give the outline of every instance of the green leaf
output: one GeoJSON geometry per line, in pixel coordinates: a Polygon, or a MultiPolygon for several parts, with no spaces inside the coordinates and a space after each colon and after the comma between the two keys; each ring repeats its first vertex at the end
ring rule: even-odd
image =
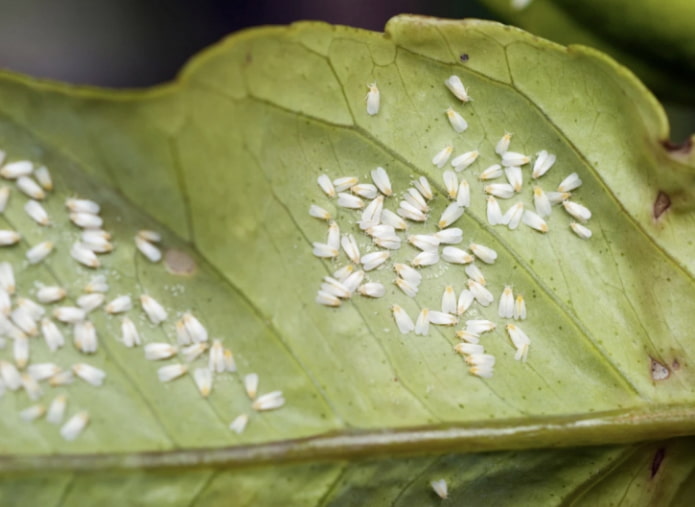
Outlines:
{"type": "Polygon", "coordinates": [[[663,1],[575,2],[559,0],[535,0],[522,10],[515,9],[509,0],[482,0],[485,5],[507,22],[564,45],[580,44],[592,47],[607,53],[637,74],[651,88],[665,100],[692,104],[691,84],[693,75],[692,60],[692,3],[677,0],[663,1]]]}
{"type": "MultiPolygon", "coordinates": [[[[432,453],[631,442],[689,434],[695,429],[690,333],[693,327],[692,166],[662,148],[669,132],[661,107],[631,73],[601,53],[581,47],[567,49],[496,23],[401,16],[391,20],[382,34],[316,23],[252,30],[231,37],[194,59],[175,83],[146,91],[112,92],[39,82],[5,73],[0,81],[0,142],[12,159],[27,158],[49,165],[57,186],[46,205],[57,224],[45,231],[29,221],[16,194],[3,218],[3,228],[17,228],[27,241],[0,254],[19,265],[27,246],[50,237],[57,249],[42,265],[18,267],[18,292],[32,294],[34,282],[61,282],[75,297],[90,275],[66,254],[76,237],[62,210],[64,198],[76,194],[98,200],[118,248],[102,260],[112,286],[109,295],[148,293],[166,305],[171,317],[162,327],[148,325],[140,309],[133,310],[146,342],[175,341],[174,319],[189,308],[234,353],[240,374],[220,376],[208,401],[201,398],[189,377],[162,385],[156,378],[157,365],[117,342],[119,319],[94,312],[102,348],[88,359],[67,347],[59,353],[61,366],[83,359],[105,369],[108,378],[101,389],[78,383],[69,387],[70,407],[89,410],[92,422],[75,442],[64,442],[50,423],[23,424],[15,414],[30,403],[23,395],[5,394],[0,435],[4,471],[240,466],[303,460],[345,459],[396,452],[432,453]],[[472,206],[458,222],[466,239],[492,247],[500,254],[494,265],[481,267],[495,298],[507,284],[526,296],[529,318],[519,324],[532,340],[527,362],[518,362],[495,305],[475,308],[463,318],[491,318],[499,328],[480,340],[497,361],[492,379],[473,377],[453,348],[458,341],[452,328],[433,327],[428,337],[399,334],[388,308],[398,302],[414,317],[421,307],[438,308],[445,285],[461,290],[467,278],[462,267],[443,263],[422,270],[425,280],[414,300],[395,288],[391,269],[371,271],[368,278],[385,283],[387,296],[377,300],[356,297],[334,310],[313,302],[322,277],[346,262],[320,261],[311,254],[311,242],[326,239],[326,224],[307,215],[312,202],[331,208],[344,232],[354,232],[364,252],[371,243],[354,225],[359,213],[335,207],[316,186],[317,175],[368,177],[375,166],[386,167],[399,196],[416,176],[426,175],[436,189],[430,219],[410,232],[431,232],[447,201],[433,155],[450,142],[457,153],[477,149],[481,157],[463,173],[471,185],[472,206]],[[572,197],[591,208],[593,237],[585,242],[571,233],[567,214],[557,207],[548,220],[549,234],[487,226],[481,170],[497,161],[494,145],[504,132],[513,132],[512,150],[532,154],[547,148],[559,161],[537,184],[549,191],[573,171],[585,182],[572,197]],[[165,250],[173,249],[196,261],[199,269],[187,277],[170,273],[180,261],[150,264],[135,251],[130,238],[142,227],[162,230],[165,250]],[[282,390],[288,403],[280,410],[253,414],[246,431],[238,437],[227,426],[238,413],[252,413],[240,376],[259,372],[262,392],[282,390]],[[475,100],[459,105],[442,83],[453,73],[460,75],[475,100]],[[382,93],[380,114],[367,116],[364,100],[368,83],[376,81],[382,93]],[[466,116],[470,129],[456,136],[443,113],[450,104],[466,116]]],[[[528,169],[524,189],[514,200],[533,206],[528,169]]],[[[57,359],[38,343],[32,349],[32,361],[57,359]]],[[[417,252],[408,245],[393,253],[393,258],[408,262],[417,252]]],[[[395,211],[397,196],[385,205],[395,211]]]]}
{"type": "Polygon", "coordinates": [[[563,450],[537,450],[471,454],[448,454],[430,457],[375,457],[367,460],[273,465],[251,469],[219,468],[207,466],[172,470],[151,469],[79,472],[59,471],[34,474],[7,474],[0,478],[0,499],[5,503],[23,504],[41,501],[43,505],[84,505],[85,498],[100,505],[160,505],[164,506],[209,505],[281,505],[294,506],[319,505],[390,505],[401,506],[442,504],[430,486],[432,480],[445,479],[448,486],[448,503],[455,505],[536,505],[540,506],[573,505],[688,505],[692,504],[693,440],[688,438],[626,446],[572,448],[563,450]]]}

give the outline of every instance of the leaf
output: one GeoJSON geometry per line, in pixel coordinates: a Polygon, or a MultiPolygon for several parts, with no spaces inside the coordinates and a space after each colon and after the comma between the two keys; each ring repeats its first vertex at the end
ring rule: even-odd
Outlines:
{"type": "MultiPolygon", "coordinates": [[[[117,342],[118,320],[99,314],[95,318],[103,349],[91,360],[108,372],[103,389],[78,384],[69,388],[71,406],[89,409],[93,420],[77,441],[65,443],[49,423],[22,424],[13,414],[2,419],[3,470],[17,470],[242,465],[374,456],[397,452],[432,453],[632,442],[694,432],[690,338],[694,292],[691,234],[692,166],[671,156],[662,146],[669,132],[661,107],[631,73],[600,53],[581,47],[567,49],[499,24],[476,21],[457,22],[402,16],[390,20],[385,35],[315,23],[254,30],[235,35],[196,58],[173,84],[145,91],[113,92],[38,82],[6,73],[0,81],[0,139],[12,159],[28,158],[48,164],[58,181],[48,211],[58,218],[64,198],[74,193],[97,199],[118,246],[103,262],[113,284],[109,295],[149,293],[168,307],[172,318],[161,328],[148,325],[136,309],[145,341],[175,340],[173,320],[188,308],[235,353],[239,374],[220,377],[208,402],[200,398],[190,377],[163,385],[156,378],[156,365],[117,342]],[[498,321],[498,329],[481,341],[497,362],[492,379],[475,378],[452,348],[458,342],[451,328],[433,328],[428,337],[398,334],[388,307],[398,302],[414,317],[421,307],[438,308],[445,285],[462,288],[467,278],[462,267],[442,263],[422,270],[425,279],[415,300],[397,291],[390,268],[372,271],[368,277],[386,284],[387,296],[377,301],[356,297],[334,310],[313,302],[322,277],[345,262],[318,261],[311,253],[311,241],[324,241],[327,226],[306,213],[312,202],[331,208],[344,231],[356,232],[357,213],[335,207],[316,186],[317,175],[368,177],[379,164],[387,169],[398,194],[417,176],[426,175],[437,191],[428,223],[408,229],[430,233],[446,204],[440,170],[431,165],[432,156],[450,142],[457,153],[477,149],[481,158],[463,173],[473,190],[473,205],[458,222],[466,238],[494,248],[500,255],[493,266],[480,265],[496,298],[507,284],[526,296],[529,318],[519,324],[532,339],[527,363],[518,361],[494,306],[473,309],[468,315],[498,321]],[[573,171],[585,182],[572,197],[592,209],[592,239],[580,240],[568,229],[570,218],[558,207],[548,220],[549,234],[487,226],[480,171],[498,160],[493,146],[506,131],[514,133],[511,148],[531,155],[544,148],[557,155],[558,162],[538,183],[549,191],[573,171]],[[182,251],[200,267],[191,277],[176,276],[136,254],[129,238],[142,227],[163,231],[165,248],[182,251]],[[259,372],[262,392],[281,389],[288,403],[281,410],[253,415],[248,428],[240,437],[226,427],[237,414],[251,411],[240,378],[249,372],[259,372]],[[442,83],[453,73],[460,74],[474,101],[459,105],[442,83]],[[367,116],[364,100],[368,83],[376,81],[383,95],[379,115],[367,116]],[[450,104],[467,117],[470,129],[456,136],[443,113],[450,104]]],[[[19,289],[30,292],[34,282],[57,278],[76,294],[91,275],[66,256],[75,236],[64,220],[45,233],[28,221],[18,199],[12,201],[5,219],[32,244],[49,235],[58,247],[44,265],[20,269],[19,289]]],[[[12,414],[29,403],[22,396],[5,395],[5,413],[12,414]]],[[[25,244],[0,253],[19,263],[25,244]]],[[[393,258],[408,262],[417,251],[405,246],[393,258]]],[[[515,199],[532,206],[528,176],[523,192],[515,199]]],[[[65,365],[84,357],[66,349],[65,365]]],[[[359,234],[359,246],[366,252],[369,239],[359,234]]],[[[395,211],[395,197],[386,206],[395,211]]]]}
{"type": "Polygon", "coordinates": [[[540,506],[616,504],[641,505],[689,505],[692,499],[693,439],[689,438],[627,446],[573,448],[562,450],[538,450],[400,458],[378,457],[355,462],[303,463],[276,465],[247,469],[203,467],[169,470],[153,469],[80,472],[59,471],[30,475],[12,474],[3,476],[0,482],[0,498],[6,503],[25,503],[40,500],[47,504],[60,498],[62,505],[81,505],[86,497],[100,505],[229,505],[231,500],[237,505],[365,505],[440,505],[441,501],[430,487],[431,480],[446,479],[448,487],[448,503],[455,505],[536,505],[540,506]]]}
{"type": "Polygon", "coordinates": [[[658,95],[665,100],[688,104],[692,103],[690,87],[692,69],[685,68],[692,59],[688,56],[689,46],[687,41],[692,37],[691,16],[685,13],[690,7],[687,2],[671,1],[666,8],[664,2],[573,2],[546,0],[535,0],[521,10],[514,8],[513,3],[507,0],[483,0],[484,4],[507,22],[564,45],[580,44],[592,47],[608,54],[632,70],[658,95]]]}

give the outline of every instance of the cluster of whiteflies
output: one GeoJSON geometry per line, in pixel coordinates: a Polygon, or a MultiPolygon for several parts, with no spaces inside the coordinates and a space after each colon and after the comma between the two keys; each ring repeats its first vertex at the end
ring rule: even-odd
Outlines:
{"type": "MultiPolygon", "coordinates": [[[[355,237],[352,233],[341,234],[340,226],[326,209],[315,204],[310,206],[309,214],[328,223],[326,241],[313,243],[313,252],[317,257],[338,260],[343,253],[349,263],[340,267],[330,276],[325,276],[317,293],[316,303],[337,308],[356,294],[378,299],[387,293],[382,283],[367,280],[370,271],[384,266],[391,258],[391,252],[400,249],[405,242],[399,235],[408,228],[408,222],[426,222],[430,210],[429,204],[435,197],[429,182],[425,177],[420,177],[405,191],[396,213],[384,207],[385,199],[394,195],[388,173],[380,166],[371,173],[372,183],[360,183],[357,177],[343,177],[332,180],[325,174],[320,175],[317,182],[327,196],[336,199],[338,206],[359,211],[354,224],[369,238],[375,250],[367,253],[361,252],[355,237]],[[424,216],[414,215],[413,209],[424,216]]],[[[476,260],[483,264],[494,264],[497,259],[497,251],[480,243],[470,242],[466,250],[456,246],[463,242],[463,230],[452,226],[471,202],[467,199],[449,204],[438,221],[438,230],[432,233],[407,235],[404,239],[418,251],[408,263],[393,262],[391,266],[395,273],[394,283],[407,297],[416,298],[423,279],[420,269],[443,262],[455,265],[466,265],[463,269],[468,278],[465,287],[458,293],[453,286],[445,287],[441,301],[441,309],[423,308],[414,321],[400,305],[394,304],[391,309],[397,329],[403,334],[429,335],[430,325],[455,326],[474,303],[486,308],[496,301],[476,260]]],[[[486,354],[479,340],[482,334],[494,330],[497,324],[487,320],[474,319],[465,321],[465,328],[455,334],[462,342],[455,347],[456,351],[464,356],[471,373],[483,377],[492,376],[495,360],[494,356],[486,354]]],[[[499,301],[499,317],[521,320],[526,318],[526,306],[522,294],[514,297],[510,287],[506,287],[499,301]],[[511,308],[507,303],[511,296],[511,308]]],[[[525,361],[530,341],[518,326],[508,325],[507,331],[517,351],[516,358],[525,361]]]]}
{"type": "MultiPolygon", "coordinates": [[[[101,263],[97,255],[112,252],[111,234],[103,230],[103,220],[100,216],[100,205],[88,199],[68,198],[65,203],[70,221],[83,231],[71,247],[70,252],[71,257],[80,264],[90,268],[99,268],[101,263]]],[[[16,188],[29,199],[24,203],[24,211],[35,222],[44,228],[55,224],[42,204],[53,190],[53,183],[49,170],[44,166],[36,168],[32,162],[25,160],[9,162],[0,168],[0,176],[7,180],[14,181],[16,188]]],[[[161,251],[154,244],[161,240],[158,233],[151,231],[140,231],[135,238],[135,245],[141,253],[152,262],[158,262],[161,258],[161,251]]],[[[31,246],[26,250],[25,257],[30,264],[37,264],[47,258],[55,249],[54,242],[46,240],[31,246]]],[[[0,246],[11,246],[19,243],[23,236],[17,231],[3,228],[0,232],[0,246]]],[[[0,189],[0,213],[4,212],[9,202],[11,194],[11,187],[3,185],[0,189]]],[[[0,150],[0,165],[5,160],[5,153],[0,150]]]]}
{"type": "MultiPolygon", "coordinates": [[[[141,334],[135,322],[126,314],[134,308],[131,296],[126,294],[108,298],[109,284],[104,273],[96,273],[80,294],[70,294],[56,279],[50,285],[36,281],[30,294],[20,295],[15,282],[15,270],[24,266],[0,261],[0,348],[11,348],[11,360],[0,360],[0,395],[7,391],[23,391],[35,404],[21,411],[20,416],[24,421],[32,421],[45,416],[48,422],[61,424],[68,405],[68,395],[64,392],[57,395],[47,408],[41,401],[44,395],[43,381],[52,388],[66,388],[77,378],[99,388],[103,383],[108,373],[93,365],[81,362],[66,367],[53,362],[31,363],[32,349],[42,346],[38,338],[42,337],[46,348],[57,355],[66,344],[65,334],[71,335],[74,348],[82,354],[94,356],[100,348],[100,336],[91,319],[92,313],[102,310],[109,315],[120,317],[120,342],[129,349],[142,345],[141,334]]],[[[209,344],[207,328],[190,312],[184,312],[175,324],[176,344],[165,342],[148,343],[144,345],[145,360],[157,361],[178,358],[177,362],[157,368],[159,381],[166,382],[182,377],[190,371],[201,396],[208,397],[212,391],[215,375],[237,371],[231,350],[224,348],[221,340],[215,339],[209,344]],[[194,361],[208,358],[206,366],[194,367],[194,361]]],[[[99,204],[87,199],[69,198],[66,202],[70,222],[80,229],[79,238],[70,249],[70,256],[81,265],[98,271],[103,266],[97,254],[107,254],[114,249],[111,234],[104,229],[99,204]]],[[[36,169],[30,161],[17,161],[4,165],[0,170],[0,176],[8,180],[14,180],[17,188],[30,198],[24,204],[24,210],[41,228],[55,225],[42,205],[54,187],[49,172],[44,166],[36,169]]],[[[244,377],[243,383],[255,411],[275,410],[284,405],[285,399],[279,390],[257,396],[258,374],[252,373],[244,377]]],[[[160,247],[161,235],[155,231],[141,230],[135,236],[135,246],[150,262],[159,262],[162,257],[160,247]]],[[[169,313],[152,295],[142,294],[139,298],[140,307],[150,323],[156,327],[167,321],[169,313]]],[[[62,425],[60,433],[67,440],[74,440],[89,423],[89,411],[79,410],[62,425]]],[[[46,241],[26,250],[26,260],[32,265],[45,260],[54,249],[53,242],[46,241]]],[[[7,249],[20,247],[22,238],[18,231],[1,230],[0,245],[7,249]]],[[[0,214],[5,214],[11,195],[10,186],[0,186],[0,214]]],[[[238,433],[243,432],[249,416],[241,413],[229,427],[238,433]]],[[[0,164],[5,154],[0,152],[0,164]]]]}
{"type": "MultiPolygon", "coordinates": [[[[591,217],[591,211],[583,205],[572,200],[572,191],[580,187],[582,182],[577,173],[572,173],[563,179],[554,190],[547,191],[537,184],[533,188],[533,202],[534,210],[526,209],[524,203],[519,201],[511,204],[504,213],[498,199],[506,200],[511,199],[523,190],[523,174],[522,167],[531,163],[531,157],[522,153],[509,151],[512,133],[505,133],[495,146],[495,151],[500,158],[500,163],[491,165],[480,173],[479,179],[485,183],[484,191],[487,195],[487,220],[490,225],[503,225],[514,231],[522,223],[542,233],[548,232],[549,228],[545,219],[551,215],[553,205],[561,205],[573,220],[569,225],[572,231],[581,239],[590,239],[592,231],[584,225],[591,217]],[[504,176],[507,182],[497,181],[504,176]]],[[[479,153],[476,149],[457,155],[451,159],[451,165],[455,171],[445,171],[444,176],[446,190],[451,199],[465,202],[470,199],[469,186],[465,179],[459,184],[457,174],[472,165],[478,159],[479,153]]],[[[536,155],[531,172],[531,179],[537,180],[545,175],[555,163],[557,157],[546,150],[541,150],[536,155]]],[[[458,75],[451,75],[444,83],[454,96],[464,104],[472,100],[458,75]]],[[[450,124],[456,133],[461,133],[468,129],[468,123],[460,113],[450,107],[445,111],[450,124]]],[[[367,97],[368,113],[373,115],[378,114],[381,94],[375,83],[371,83],[367,97]]],[[[454,145],[447,145],[434,155],[432,163],[441,169],[448,163],[454,152],[454,145]]],[[[425,220],[424,216],[415,211],[413,216],[419,216],[421,221],[425,220]]]]}
{"type": "MultiPolygon", "coordinates": [[[[341,228],[329,211],[316,204],[310,206],[309,215],[328,222],[327,239],[313,243],[314,256],[337,261],[343,251],[349,262],[323,278],[315,302],[337,308],[356,294],[374,298],[383,297],[387,292],[382,284],[369,280],[368,273],[389,264],[393,251],[399,250],[406,241],[419,252],[407,263],[391,263],[396,275],[394,283],[407,297],[416,298],[423,278],[420,270],[441,262],[463,265],[467,280],[458,293],[452,285],[444,288],[440,309],[422,308],[415,320],[398,304],[390,305],[399,332],[428,335],[430,325],[455,327],[474,303],[487,308],[497,299],[490,291],[480,266],[497,262],[497,252],[481,243],[469,242],[466,250],[458,245],[463,242],[463,230],[453,226],[471,204],[471,184],[461,175],[479,159],[479,150],[469,150],[456,154],[451,143],[435,154],[431,163],[442,170],[448,163],[453,167],[442,172],[442,186],[449,203],[437,221],[437,230],[433,233],[402,235],[409,223],[426,223],[429,218],[431,202],[436,196],[427,178],[421,176],[404,192],[396,210],[387,209],[384,202],[394,194],[389,176],[383,167],[371,171],[371,182],[361,182],[354,175],[332,179],[324,173],[318,177],[318,184],[328,198],[335,199],[338,207],[359,212],[348,231],[341,235],[341,228]],[[353,230],[355,224],[371,241],[373,251],[361,252],[353,230]]],[[[522,223],[537,232],[548,233],[548,221],[553,205],[561,205],[574,220],[570,224],[571,229],[579,238],[588,239],[592,233],[584,224],[592,215],[587,208],[571,199],[572,192],[583,184],[577,173],[570,173],[553,191],[546,191],[538,185],[533,186],[533,209],[527,209],[522,201],[512,203],[503,213],[500,202],[520,196],[524,186],[524,166],[531,164],[533,157],[509,150],[513,134],[505,133],[494,148],[500,162],[486,168],[478,175],[486,201],[487,224],[516,230],[522,223]]],[[[482,319],[469,319],[456,334],[462,341],[454,349],[465,357],[471,373],[483,377],[492,376],[495,357],[486,353],[480,342],[481,334],[495,330],[496,323],[482,319]]],[[[498,316],[504,319],[526,319],[526,303],[521,293],[514,296],[511,286],[506,286],[499,297],[498,316]]],[[[517,324],[509,323],[504,327],[516,350],[515,359],[526,361],[530,340],[517,324]]],[[[555,155],[542,150],[537,153],[530,172],[531,180],[540,181],[556,163],[555,155]]],[[[471,100],[460,78],[454,74],[443,83],[463,105],[471,100]]],[[[381,93],[375,82],[370,84],[366,99],[368,115],[378,115],[381,105],[381,93]]],[[[470,127],[461,113],[450,106],[445,113],[452,128],[457,135],[470,127]]]]}

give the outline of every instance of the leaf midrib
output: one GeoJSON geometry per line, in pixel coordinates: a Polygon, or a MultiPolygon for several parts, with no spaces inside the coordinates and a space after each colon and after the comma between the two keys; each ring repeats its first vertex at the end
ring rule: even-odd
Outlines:
{"type": "Polygon", "coordinates": [[[616,445],[658,437],[662,439],[692,434],[695,424],[695,408],[685,405],[674,406],[635,410],[608,411],[581,418],[565,417],[548,418],[543,422],[531,422],[527,419],[491,425],[455,424],[444,427],[428,426],[383,431],[337,432],[304,438],[248,445],[153,452],[53,455],[8,455],[0,457],[0,472],[88,470],[199,467],[223,466],[228,468],[329,460],[357,460],[381,455],[400,456],[524,449],[605,444],[605,435],[611,435],[611,444],[616,445]]]}

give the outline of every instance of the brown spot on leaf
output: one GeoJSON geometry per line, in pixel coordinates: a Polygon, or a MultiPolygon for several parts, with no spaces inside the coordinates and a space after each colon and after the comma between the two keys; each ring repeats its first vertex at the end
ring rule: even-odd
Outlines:
{"type": "Polygon", "coordinates": [[[662,191],[659,191],[653,205],[653,216],[655,220],[660,218],[669,208],[671,205],[671,200],[668,194],[662,191]]]}
{"type": "Polygon", "coordinates": [[[195,260],[189,255],[181,250],[173,249],[169,249],[166,253],[164,259],[164,264],[167,270],[174,275],[185,276],[190,276],[194,274],[197,268],[195,260]]]}
{"type": "Polygon", "coordinates": [[[674,359],[671,366],[672,370],[679,370],[681,366],[678,360],[676,359],[674,359]]]}
{"type": "Polygon", "coordinates": [[[679,144],[674,143],[669,140],[663,141],[662,140],[662,144],[667,151],[672,154],[677,155],[688,155],[692,149],[693,141],[691,137],[688,137],[683,143],[679,144]]]}
{"type": "Polygon", "coordinates": [[[666,366],[655,359],[651,357],[651,375],[653,380],[658,381],[664,380],[669,378],[671,373],[667,366],[666,366]]]}
{"type": "Polygon", "coordinates": [[[651,465],[651,473],[650,478],[653,479],[658,472],[663,461],[665,456],[665,448],[659,448],[656,452],[653,458],[651,465]]]}

